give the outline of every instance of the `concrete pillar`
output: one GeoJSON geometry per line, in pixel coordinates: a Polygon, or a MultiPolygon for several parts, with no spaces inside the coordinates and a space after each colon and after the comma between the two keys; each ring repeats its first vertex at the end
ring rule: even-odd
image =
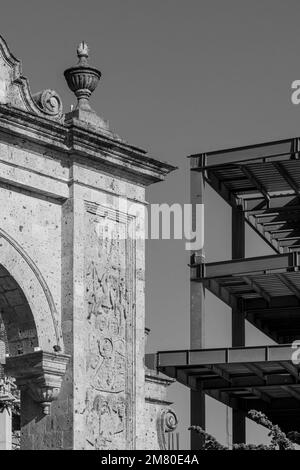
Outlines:
{"type": "MultiPolygon", "coordinates": [[[[205,347],[205,289],[201,283],[192,281],[190,284],[190,345],[191,349],[200,349],[205,347]]],[[[205,393],[201,391],[190,390],[190,415],[191,425],[198,425],[205,429],[205,393]]],[[[191,202],[194,206],[197,204],[204,204],[204,180],[202,172],[191,171],[190,189],[191,193],[191,202]]],[[[202,447],[203,442],[197,433],[191,431],[191,450],[198,450],[202,447]]],[[[204,248],[192,254],[196,259],[204,261],[204,248]]],[[[192,230],[196,229],[195,221],[193,218],[193,225],[192,230]]],[[[193,216],[195,215],[195,211],[193,211],[193,216]]],[[[202,162],[204,164],[204,158],[202,162]]]]}
{"type": "Polygon", "coordinates": [[[246,416],[245,412],[242,411],[237,409],[233,409],[232,412],[232,443],[234,444],[238,444],[245,443],[246,441],[246,416]]]}
{"type": "MultiPolygon", "coordinates": [[[[242,206],[232,209],[232,259],[238,259],[245,258],[245,221],[242,206]]],[[[245,346],[245,321],[244,312],[238,307],[232,309],[232,346],[235,347],[245,346]]],[[[232,412],[232,444],[245,443],[246,439],[246,426],[245,413],[239,410],[233,409],[232,412]]]]}
{"type": "MultiPolygon", "coordinates": [[[[206,398],[204,392],[200,391],[191,390],[190,395],[191,405],[190,403],[191,414],[190,419],[191,425],[201,426],[205,430],[206,416],[205,418],[206,410],[206,398]]],[[[197,433],[193,431],[191,433],[191,450],[198,450],[202,448],[204,444],[204,438],[197,433]]]]}

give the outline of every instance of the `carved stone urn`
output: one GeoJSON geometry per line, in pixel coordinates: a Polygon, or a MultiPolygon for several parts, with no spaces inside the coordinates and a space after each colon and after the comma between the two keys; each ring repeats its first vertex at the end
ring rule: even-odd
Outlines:
{"type": "Polygon", "coordinates": [[[76,96],[78,100],[77,108],[86,111],[92,111],[89,102],[89,98],[97,86],[101,76],[101,72],[95,68],[89,66],[88,62],[89,50],[87,45],[84,41],[79,44],[77,50],[78,64],[64,71],[64,75],[70,89],[76,96]]]}

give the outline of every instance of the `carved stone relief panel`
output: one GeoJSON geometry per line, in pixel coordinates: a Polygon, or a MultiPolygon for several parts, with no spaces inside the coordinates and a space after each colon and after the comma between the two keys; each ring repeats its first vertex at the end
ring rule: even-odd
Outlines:
{"type": "Polygon", "coordinates": [[[86,419],[87,431],[87,447],[98,449],[122,449],[129,448],[135,435],[133,415],[133,408],[135,388],[135,342],[134,338],[135,328],[134,318],[135,298],[135,244],[132,236],[135,222],[133,217],[91,203],[86,203],[85,225],[87,233],[85,243],[85,281],[87,336],[87,395],[86,399],[87,407],[86,419]]]}

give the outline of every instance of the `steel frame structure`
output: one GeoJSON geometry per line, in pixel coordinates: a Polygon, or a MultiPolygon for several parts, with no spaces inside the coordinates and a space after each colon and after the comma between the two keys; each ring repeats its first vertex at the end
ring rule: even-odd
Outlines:
{"type": "Polygon", "coordinates": [[[283,430],[288,431],[299,429],[300,425],[300,391],[299,368],[291,363],[291,356],[293,352],[290,344],[284,345],[235,348],[167,351],[147,356],[147,364],[190,388],[195,393],[202,391],[238,412],[242,412],[245,416],[247,412],[254,408],[266,413],[270,419],[279,424],[283,430]]]}
{"type": "MultiPolygon", "coordinates": [[[[287,431],[300,430],[300,366],[293,364],[291,343],[300,337],[300,137],[221,151],[204,153],[190,156],[191,168],[191,204],[203,204],[205,185],[209,184],[232,208],[232,259],[224,262],[206,263],[204,248],[191,256],[191,308],[190,316],[191,342],[189,351],[167,351],[148,356],[146,360],[148,365],[188,386],[191,391],[191,423],[205,427],[205,395],[209,395],[232,408],[232,429],[233,443],[246,442],[245,416],[248,410],[254,408],[266,412],[271,419],[287,431]],[[207,289],[232,308],[232,348],[210,350],[205,348],[204,324],[205,308],[205,289],[207,289]],[[245,258],[245,224],[249,224],[274,251],[274,255],[255,258],[245,258]],[[279,346],[250,348],[245,346],[245,319],[276,342],[279,346]]],[[[191,449],[199,449],[199,438],[191,433],[191,449]]]]}

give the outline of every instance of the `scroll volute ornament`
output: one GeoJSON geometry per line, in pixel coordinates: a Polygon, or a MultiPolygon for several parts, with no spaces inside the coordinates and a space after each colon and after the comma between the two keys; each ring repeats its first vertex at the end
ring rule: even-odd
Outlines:
{"type": "Polygon", "coordinates": [[[48,89],[37,93],[32,96],[39,109],[45,113],[52,116],[57,116],[62,113],[62,103],[60,98],[58,94],[53,90],[48,89]]]}
{"type": "Polygon", "coordinates": [[[157,426],[158,440],[160,449],[164,450],[168,450],[167,441],[166,437],[168,433],[174,432],[176,430],[178,423],[178,419],[175,413],[172,409],[168,408],[163,408],[160,412],[157,421],[157,426]]]}
{"type": "Polygon", "coordinates": [[[65,78],[70,89],[74,93],[78,100],[77,109],[81,109],[87,111],[91,111],[89,100],[91,95],[97,86],[101,76],[101,72],[95,68],[89,66],[88,61],[89,53],[89,49],[86,43],[84,41],[79,44],[77,49],[78,63],[73,67],[67,69],[64,73],[65,78]]]}

